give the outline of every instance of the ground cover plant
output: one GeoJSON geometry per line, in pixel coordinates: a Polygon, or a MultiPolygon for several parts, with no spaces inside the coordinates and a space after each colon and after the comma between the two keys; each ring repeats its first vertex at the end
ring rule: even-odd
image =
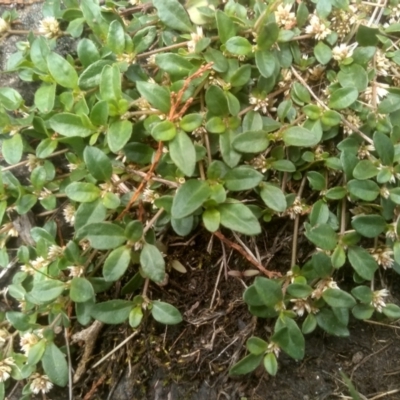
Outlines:
{"type": "MultiPolygon", "coordinates": [[[[8,59],[8,71],[18,73],[20,79],[37,85],[33,103],[28,105],[14,88],[0,88],[0,124],[4,165],[1,175],[0,190],[1,239],[0,264],[5,269],[15,262],[19,269],[5,291],[13,310],[0,313],[0,399],[13,387],[12,381],[24,381],[23,398],[49,391],[53,385],[72,387],[71,355],[68,334],[71,327],[87,335],[106,324],[129,324],[135,336],[146,318],[168,325],[180,324],[182,315],[175,305],[149,296],[149,285],[167,286],[170,272],[185,273],[187,269],[177,260],[169,259],[167,245],[169,235],[185,237],[200,233],[237,251],[252,267],[227,272],[231,279],[240,279],[247,286],[242,297],[252,315],[274,322],[270,336],[248,338],[241,360],[230,367],[231,376],[249,373],[262,363],[269,374],[276,375],[281,350],[296,360],[304,358],[306,336],[318,328],[337,336],[348,336],[348,319],[400,318],[400,307],[387,301],[389,294],[381,278],[390,269],[400,273],[399,209],[400,199],[400,92],[398,86],[400,58],[398,43],[400,8],[396,0],[383,5],[342,0],[304,1],[203,1],[182,5],[178,0],[82,2],[46,1],[40,28],[8,59]],[[254,255],[247,244],[263,236],[273,222],[294,220],[290,268],[270,271],[258,253],[254,255]],[[63,56],[57,53],[57,40],[71,36],[77,51],[63,56]],[[304,263],[298,263],[298,238],[306,237],[312,249],[304,263]],[[339,272],[351,275],[353,284],[340,288],[336,279],[339,272]],[[26,230],[31,211],[44,223],[26,230]],[[16,235],[22,240],[14,259],[9,250],[16,235]],[[29,175],[20,179],[12,172],[23,166],[29,175]],[[55,216],[62,213],[67,225],[57,225],[55,216]],[[116,297],[111,289],[125,280],[116,297]]],[[[18,15],[7,11],[0,20],[0,35],[12,34],[18,15]]]]}

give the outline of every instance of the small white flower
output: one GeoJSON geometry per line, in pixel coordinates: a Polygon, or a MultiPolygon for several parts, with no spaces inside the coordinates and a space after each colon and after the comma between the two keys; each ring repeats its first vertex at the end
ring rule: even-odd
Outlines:
{"type": "Polygon", "coordinates": [[[31,348],[40,341],[41,337],[41,335],[29,332],[20,337],[20,345],[23,352],[27,355],[28,355],[31,348]]]}
{"type": "Polygon", "coordinates": [[[5,382],[11,376],[12,366],[15,365],[14,360],[10,357],[0,361],[0,382],[5,382]]]}
{"type": "Polygon", "coordinates": [[[249,103],[252,105],[254,105],[254,111],[259,111],[259,110],[264,114],[268,113],[267,112],[268,104],[268,98],[263,98],[261,99],[253,95],[250,95],[249,98],[249,103]]]}
{"type": "Polygon", "coordinates": [[[270,342],[267,348],[267,353],[274,353],[276,358],[278,358],[281,350],[278,344],[277,344],[273,342],[270,342]]]}
{"type": "Polygon", "coordinates": [[[2,348],[7,341],[7,340],[10,336],[9,332],[8,331],[4,329],[0,329],[0,348],[2,348]]]}
{"type": "Polygon", "coordinates": [[[4,32],[8,31],[9,27],[9,24],[2,18],[0,18],[0,34],[4,33],[4,32]]]}
{"type": "Polygon", "coordinates": [[[28,169],[30,172],[38,166],[42,165],[42,161],[34,155],[32,154],[28,154],[27,157],[27,165],[28,169]]]}
{"type": "Polygon", "coordinates": [[[310,25],[307,26],[305,30],[307,34],[311,34],[314,35],[315,39],[320,40],[322,40],[326,38],[331,32],[331,30],[321,21],[317,15],[313,14],[310,19],[310,25]]]}
{"type": "Polygon", "coordinates": [[[47,259],[49,262],[53,262],[54,261],[58,258],[62,256],[65,249],[57,245],[51,245],[48,252],[47,259]]]}
{"type": "Polygon", "coordinates": [[[14,237],[18,237],[19,235],[18,231],[15,228],[13,223],[12,222],[8,222],[3,225],[0,230],[0,234],[5,233],[9,236],[14,237]]]}
{"type": "Polygon", "coordinates": [[[75,219],[75,212],[76,212],[75,208],[72,204],[68,204],[65,208],[64,206],[63,212],[64,218],[68,224],[69,223],[72,227],[74,225],[75,219]]]}
{"type": "Polygon", "coordinates": [[[298,316],[302,317],[306,311],[309,313],[311,313],[312,309],[311,305],[309,303],[306,299],[291,299],[290,302],[294,303],[294,305],[292,309],[298,316]]]}
{"type": "Polygon", "coordinates": [[[48,38],[52,38],[58,35],[60,32],[59,24],[57,20],[53,17],[46,17],[40,22],[39,31],[39,32],[48,38]]]}
{"type": "Polygon", "coordinates": [[[44,258],[40,256],[41,257],[37,257],[35,260],[31,261],[31,264],[34,269],[40,269],[40,268],[48,266],[49,262],[49,261],[44,259],[44,258]]]}
{"type": "Polygon", "coordinates": [[[284,27],[284,29],[289,30],[293,28],[296,24],[297,23],[296,16],[294,12],[291,12],[292,5],[290,4],[285,4],[287,5],[279,4],[275,12],[275,20],[277,24],[281,27],[284,27]]]}
{"type": "Polygon", "coordinates": [[[371,151],[375,151],[375,147],[372,145],[363,145],[359,147],[358,154],[358,158],[363,159],[369,157],[371,151]]]}
{"type": "Polygon", "coordinates": [[[333,280],[333,278],[327,278],[321,280],[317,283],[315,288],[311,295],[311,297],[317,299],[317,300],[321,298],[324,291],[330,288],[333,289],[339,289],[338,285],[337,285],[336,281],[333,280]]]}
{"type": "Polygon", "coordinates": [[[47,375],[41,375],[37,373],[36,373],[31,376],[32,380],[30,386],[31,391],[35,394],[40,394],[38,393],[42,392],[42,394],[48,393],[52,388],[53,384],[49,379],[47,375]]]}
{"type": "Polygon", "coordinates": [[[385,269],[392,268],[392,266],[394,262],[392,258],[392,257],[394,253],[390,248],[383,247],[385,248],[379,248],[370,250],[370,253],[377,263],[385,269]]]}
{"type": "Polygon", "coordinates": [[[385,53],[382,50],[378,49],[375,55],[375,68],[376,70],[378,75],[383,76],[388,76],[391,66],[390,60],[386,57],[385,53]]]}
{"type": "Polygon", "coordinates": [[[52,195],[52,192],[46,188],[44,187],[40,192],[38,198],[39,200],[43,200],[52,195]]]}
{"type": "Polygon", "coordinates": [[[190,53],[194,53],[195,51],[196,44],[204,37],[203,30],[204,29],[200,26],[197,26],[196,29],[196,33],[191,33],[191,39],[187,44],[189,54],[190,53]]]}
{"type": "Polygon", "coordinates": [[[381,289],[383,290],[375,291],[373,293],[373,298],[370,304],[371,304],[380,314],[385,306],[386,308],[386,304],[384,300],[384,297],[386,297],[391,293],[386,289],[381,289]]]}
{"type": "Polygon", "coordinates": [[[356,48],[357,44],[357,43],[351,45],[347,45],[344,43],[341,44],[337,46],[335,46],[332,50],[332,54],[333,58],[337,61],[343,61],[343,60],[352,56],[355,48],[356,48]]]}
{"type": "Polygon", "coordinates": [[[154,204],[154,201],[161,196],[157,193],[153,190],[148,188],[145,188],[142,195],[142,200],[149,203],[154,204]]]}
{"type": "Polygon", "coordinates": [[[84,267],[80,265],[78,266],[70,266],[66,268],[70,271],[69,274],[70,277],[79,277],[83,275],[84,271],[84,267]]]}
{"type": "Polygon", "coordinates": [[[261,171],[263,173],[265,173],[267,169],[266,160],[264,156],[262,155],[258,155],[258,156],[254,158],[250,161],[247,163],[250,165],[254,168],[261,171]]]}
{"type": "Polygon", "coordinates": [[[129,0],[129,3],[134,6],[141,4],[141,0],[129,0]]]}

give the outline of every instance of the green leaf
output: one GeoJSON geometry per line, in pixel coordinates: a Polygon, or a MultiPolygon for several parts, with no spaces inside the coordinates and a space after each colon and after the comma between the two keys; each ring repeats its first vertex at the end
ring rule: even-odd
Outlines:
{"type": "Polygon", "coordinates": [[[298,126],[294,126],[284,131],[283,136],[284,141],[287,146],[308,147],[312,147],[318,144],[321,140],[322,136],[322,132],[312,131],[302,127],[298,126]]]}
{"type": "Polygon", "coordinates": [[[375,46],[378,44],[379,40],[377,36],[379,34],[379,30],[365,25],[360,25],[356,34],[356,39],[360,46],[375,46]]]}
{"type": "Polygon", "coordinates": [[[211,85],[207,90],[205,95],[205,99],[207,107],[210,113],[214,115],[218,115],[223,116],[229,114],[228,102],[223,90],[219,87],[215,85],[211,85]]]}
{"type": "Polygon", "coordinates": [[[256,355],[262,354],[266,352],[268,348],[268,343],[265,341],[257,337],[253,336],[248,339],[246,343],[246,346],[249,352],[256,355]]]}
{"type": "Polygon", "coordinates": [[[158,12],[158,16],[163,23],[168,27],[178,31],[187,32],[192,32],[193,30],[189,17],[184,7],[180,4],[178,0],[153,0],[153,4],[156,8],[158,12]]]}
{"type": "Polygon", "coordinates": [[[31,298],[38,304],[49,302],[54,300],[60,296],[63,292],[65,290],[65,286],[64,282],[52,279],[48,279],[35,283],[31,292],[29,293],[31,298]]]}
{"type": "Polygon", "coordinates": [[[305,347],[305,342],[304,337],[301,331],[297,325],[295,321],[290,318],[284,318],[284,326],[280,329],[272,336],[271,341],[277,344],[283,351],[296,360],[300,360],[304,357],[305,347]]]}
{"type": "Polygon", "coordinates": [[[356,302],[354,298],[349,294],[346,292],[339,289],[327,288],[329,289],[324,290],[322,296],[326,303],[332,307],[345,308],[350,308],[354,306],[355,306],[356,302]]]}
{"type": "Polygon", "coordinates": [[[122,246],[113,250],[107,257],[104,263],[103,268],[103,276],[106,281],[110,282],[119,280],[123,276],[127,269],[129,265],[131,260],[130,251],[126,246],[122,246]]]}
{"type": "Polygon", "coordinates": [[[272,280],[264,277],[256,277],[254,282],[254,286],[259,297],[262,300],[263,304],[269,307],[274,307],[283,300],[283,295],[281,286],[276,280],[272,280]]]}
{"type": "Polygon", "coordinates": [[[397,188],[389,189],[390,194],[390,198],[394,203],[399,204],[400,204],[400,189],[399,187],[397,188]]]}
{"type": "Polygon", "coordinates": [[[95,304],[91,310],[91,316],[95,319],[106,324],[121,324],[127,320],[133,305],[132,301],[123,300],[117,299],[95,304]]]}
{"type": "Polygon", "coordinates": [[[184,77],[190,74],[191,71],[194,67],[192,63],[187,59],[177,54],[173,53],[165,53],[156,55],[155,59],[155,63],[163,70],[169,74],[175,77],[184,77]]]}
{"type": "Polygon", "coordinates": [[[67,362],[65,358],[65,354],[52,342],[48,342],[42,358],[42,364],[44,371],[51,381],[58,386],[65,387],[68,382],[68,372],[69,370],[67,362]]]}
{"type": "Polygon", "coordinates": [[[92,134],[92,130],[87,127],[83,122],[82,118],[78,115],[70,113],[57,113],[50,118],[49,123],[50,127],[56,132],[61,135],[67,137],[87,137],[92,134]]]}
{"type": "Polygon", "coordinates": [[[340,245],[337,245],[333,252],[331,256],[332,266],[335,268],[340,268],[345,264],[346,260],[346,254],[343,246],[339,244],[340,245]]]}
{"type": "Polygon", "coordinates": [[[178,309],[170,304],[164,302],[158,301],[154,301],[150,304],[152,304],[151,313],[154,319],[159,322],[166,325],[174,325],[179,323],[183,320],[181,314],[178,309]]]}
{"type": "Polygon", "coordinates": [[[337,74],[337,78],[339,82],[342,87],[350,87],[350,88],[354,87],[360,92],[364,91],[368,86],[369,79],[366,70],[358,64],[352,63],[354,64],[343,66],[341,67],[341,71],[337,74]]]}
{"type": "Polygon", "coordinates": [[[341,121],[341,115],[337,112],[332,110],[328,110],[324,112],[321,118],[321,122],[325,125],[332,127],[338,125],[341,121]]]}
{"type": "Polygon", "coordinates": [[[187,176],[192,176],[194,172],[196,164],[196,153],[195,148],[192,141],[186,133],[182,130],[178,130],[176,135],[173,140],[169,141],[169,149],[171,158],[175,165],[187,176]]]}
{"type": "Polygon", "coordinates": [[[305,236],[318,247],[324,250],[332,250],[336,247],[338,240],[338,236],[331,226],[327,224],[320,224],[308,230],[306,226],[306,231],[305,236]]]}
{"type": "Polygon", "coordinates": [[[54,106],[55,99],[56,85],[54,84],[47,84],[45,83],[35,92],[34,103],[41,113],[48,113],[52,111],[54,106]]]}
{"type": "Polygon", "coordinates": [[[165,262],[163,257],[161,253],[156,246],[152,245],[148,243],[145,243],[141,252],[140,257],[140,262],[144,275],[150,279],[155,282],[162,282],[165,277],[165,262]]]}
{"type": "Polygon", "coordinates": [[[219,229],[220,223],[220,214],[218,210],[214,209],[208,209],[203,212],[202,217],[202,218],[204,225],[209,232],[215,232],[219,229]]]}
{"type": "Polygon", "coordinates": [[[368,179],[374,177],[378,174],[379,170],[370,160],[360,160],[356,166],[353,171],[353,176],[355,179],[362,180],[368,179]]]}
{"type": "Polygon", "coordinates": [[[4,158],[7,163],[11,165],[18,163],[21,160],[23,152],[23,143],[21,135],[19,133],[15,133],[11,138],[3,141],[1,145],[1,151],[4,158]]]}
{"type": "Polygon", "coordinates": [[[246,288],[246,290],[243,295],[243,299],[246,303],[247,305],[252,306],[265,306],[263,299],[259,295],[256,289],[254,284],[246,288]]]}
{"type": "Polygon", "coordinates": [[[398,305],[390,303],[391,304],[386,304],[386,305],[383,309],[383,314],[389,318],[394,319],[399,319],[400,317],[400,308],[398,305]]]}
{"type": "Polygon", "coordinates": [[[77,87],[78,83],[78,75],[73,66],[63,57],[56,53],[52,52],[46,58],[47,62],[47,66],[52,76],[56,83],[63,87],[73,89],[77,87]]]}
{"type": "Polygon", "coordinates": [[[334,91],[331,95],[328,105],[328,107],[335,109],[343,109],[347,108],[355,102],[358,98],[358,90],[354,87],[344,87],[346,88],[341,88],[334,91]]]}
{"type": "Polygon", "coordinates": [[[143,318],[143,313],[140,305],[132,309],[129,315],[129,325],[133,328],[137,328],[140,324],[143,318]]]}
{"type": "Polygon", "coordinates": [[[172,207],[171,212],[173,218],[180,219],[190,215],[194,213],[209,197],[211,193],[210,189],[207,183],[203,181],[197,180],[188,180],[177,190],[176,194],[173,199],[172,207]]]}
{"type": "Polygon", "coordinates": [[[276,69],[277,65],[277,60],[275,56],[271,51],[267,50],[257,50],[255,53],[255,57],[256,65],[261,75],[265,78],[270,78],[274,73],[276,69]]]}
{"type": "Polygon", "coordinates": [[[92,183],[74,182],[65,187],[65,192],[68,197],[69,198],[74,201],[81,202],[79,203],[91,202],[99,198],[101,192],[99,188],[92,183]]]}
{"type": "Polygon", "coordinates": [[[327,186],[325,177],[321,173],[314,171],[308,171],[306,175],[312,189],[318,191],[320,191],[325,190],[326,186],[327,186]]]}
{"type": "Polygon", "coordinates": [[[151,133],[151,134],[155,140],[160,141],[168,141],[173,139],[176,135],[177,131],[175,125],[171,122],[167,120],[159,123],[153,126],[151,133]]]}
{"type": "Polygon", "coordinates": [[[370,319],[375,311],[375,308],[369,304],[357,304],[352,310],[352,312],[355,318],[362,320],[370,319]]]}
{"type": "Polygon", "coordinates": [[[268,134],[263,131],[246,131],[235,136],[232,142],[234,149],[242,153],[257,153],[264,152],[268,148],[269,144],[268,134]]]}
{"type": "Polygon", "coordinates": [[[341,337],[345,337],[349,336],[349,332],[346,326],[341,323],[333,312],[327,308],[323,308],[316,316],[317,321],[318,325],[328,333],[337,336],[341,337]]]}
{"type": "Polygon", "coordinates": [[[267,183],[263,183],[260,191],[260,195],[265,204],[274,211],[281,212],[285,211],[287,207],[287,204],[285,196],[281,189],[276,186],[267,183]]]}
{"type": "Polygon", "coordinates": [[[256,235],[261,233],[261,227],[257,219],[247,206],[243,204],[239,203],[228,203],[217,206],[220,213],[221,220],[221,224],[227,228],[242,233],[246,235],[256,235]]]}
{"type": "Polygon", "coordinates": [[[220,38],[221,43],[225,44],[230,38],[235,36],[236,35],[236,31],[235,26],[231,18],[225,13],[220,10],[217,10],[215,14],[216,18],[219,40],[220,38]]]}
{"type": "Polygon", "coordinates": [[[315,316],[313,315],[315,314],[309,314],[307,316],[303,322],[302,326],[302,330],[303,334],[307,334],[313,332],[315,329],[317,325],[317,321],[315,316]]]}
{"type": "Polygon", "coordinates": [[[363,303],[370,304],[373,299],[373,293],[371,289],[369,287],[365,286],[357,286],[351,290],[352,295],[363,303]]]}
{"type": "Polygon", "coordinates": [[[348,255],[349,261],[353,268],[357,273],[361,277],[367,280],[372,280],[375,272],[378,268],[378,264],[372,256],[368,251],[360,247],[356,246],[350,246],[348,250],[348,255]]]}
{"type": "Polygon", "coordinates": [[[262,180],[264,176],[259,172],[252,168],[245,166],[239,166],[229,171],[224,177],[225,185],[228,190],[233,191],[237,191],[248,190],[253,188],[257,186],[262,180]]]}
{"type": "Polygon", "coordinates": [[[107,37],[107,45],[115,54],[119,55],[123,53],[125,49],[125,32],[123,27],[118,20],[114,20],[110,24],[107,37]]]}
{"type": "Polygon", "coordinates": [[[99,250],[106,250],[115,248],[121,245],[127,240],[124,233],[124,229],[117,225],[110,222],[98,222],[94,223],[87,224],[80,229],[78,233],[78,236],[80,239],[85,237],[89,240],[92,247],[99,250]]]}
{"type": "Polygon", "coordinates": [[[249,55],[252,51],[252,46],[251,44],[246,38],[238,36],[235,36],[231,38],[225,43],[226,50],[227,49],[230,53],[241,56],[240,55],[244,56],[249,55]]]}
{"type": "Polygon", "coordinates": [[[100,94],[102,100],[113,101],[118,101],[122,97],[121,84],[121,76],[120,71],[117,65],[105,65],[101,73],[100,80],[99,85],[100,83],[100,94]]]}
{"type": "Polygon", "coordinates": [[[312,227],[317,226],[315,225],[325,224],[328,222],[330,215],[329,208],[326,203],[322,200],[318,200],[313,206],[310,215],[310,223],[312,227]]]}
{"type": "Polygon", "coordinates": [[[246,85],[249,81],[251,77],[251,67],[249,64],[245,64],[238,68],[230,78],[230,83],[232,87],[240,87],[246,85]]]}
{"type": "Polygon", "coordinates": [[[292,162],[288,160],[282,159],[283,160],[278,160],[271,162],[271,166],[278,171],[287,172],[291,172],[291,173],[296,171],[296,167],[292,162]]]}
{"type": "Polygon", "coordinates": [[[395,152],[394,146],[391,140],[388,136],[378,131],[373,134],[374,145],[376,150],[383,165],[392,165],[393,163],[395,152]]]}
{"type": "Polygon", "coordinates": [[[376,199],[380,192],[379,186],[374,182],[370,180],[364,180],[362,181],[354,179],[349,181],[347,185],[347,188],[351,194],[360,199],[368,202],[373,201],[376,199]]]}
{"type": "Polygon", "coordinates": [[[271,376],[275,376],[276,374],[278,369],[278,365],[276,357],[274,353],[272,351],[264,356],[263,363],[265,369],[271,376]]]}
{"type": "Polygon", "coordinates": [[[89,171],[93,177],[97,180],[103,181],[107,181],[111,179],[112,171],[112,165],[110,159],[99,149],[95,147],[87,146],[84,151],[84,160],[89,171]]]}
{"type": "Polygon", "coordinates": [[[164,113],[168,113],[171,107],[170,96],[168,89],[157,84],[143,81],[136,82],[137,88],[142,97],[143,97],[155,108],[159,110],[164,113]]]}
{"type": "Polygon", "coordinates": [[[31,347],[30,348],[28,354],[27,364],[30,365],[36,365],[42,358],[46,348],[46,340],[42,339],[31,347]]]}
{"type": "Polygon", "coordinates": [[[363,236],[370,238],[374,238],[381,234],[386,228],[386,221],[382,216],[378,215],[358,215],[353,218],[351,224],[356,231],[363,236]]]}
{"type": "Polygon", "coordinates": [[[98,50],[94,42],[88,38],[84,38],[80,40],[78,44],[77,49],[78,56],[83,66],[86,68],[100,59],[100,55],[98,50]]]}
{"type": "Polygon", "coordinates": [[[91,223],[100,222],[104,221],[106,217],[107,211],[99,199],[99,200],[88,203],[84,203],[80,204],[76,212],[75,217],[75,224],[76,231],[82,227],[87,224],[91,223]]]}
{"type": "Polygon", "coordinates": [[[263,354],[258,355],[250,354],[249,354],[234,365],[232,367],[229,371],[229,375],[234,376],[246,374],[251,372],[255,370],[260,364],[263,359],[263,354]]]}
{"type": "Polygon", "coordinates": [[[298,283],[293,283],[289,285],[288,284],[287,291],[291,296],[298,298],[307,298],[313,291],[312,287],[306,284],[298,283]]]}
{"type": "Polygon", "coordinates": [[[189,114],[186,114],[179,122],[179,124],[180,128],[186,132],[192,132],[201,126],[203,120],[203,116],[201,114],[197,113],[193,113],[189,114]]]}
{"type": "Polygon", "coordinates": [[[97,86],[101,83],[104,88],[106,84],[105,75],[103,75],[103,71],[105,67],[111,64],[111,60],[98,60],[86,68],[79,77],[78,83],[79,87],[83,90],[88,90],[97,86]]]}
{"type": "Polygon", "coordinates": [[[143,224],[139,221],[135,220],[128,223],[125,229],[125,234],[128,240],[135,242],[139,241],[142,238],[143,234],[143,224]]]}
{"type": "Polygon", "coordinates": [[[21,95],[14,89],[13,88],[3,87],[5,88],[0,88],[0,105],[2,105],[6,110],[13,111],[17,110],[21,105],[23,103],[23,99],[21,95]]]}
{"type": "Polygon", "coordinates": [[[109,147],[112,152],[117,153],[124,147],[131,137],[132,133],[132,122],[125,120],[120,120],[110,124],[107,134],[107,142],[109,147]]]}
{"type": "Polygon", "coordinates": [[[324,65],[328,63],[331,60],[332,56],[332,52],[330,47],[325,44],[321,41],[319,41],[317,45],[314,48],[314,54],[319,63],[324,65]]]}
{"type": "MultiPolygon", "coordinates": [[[[20,312],[12,311],[8,311],[5,315],[8,322],[16,329],[21,331],[25,331],[29,329],[30,329],[31,325],[29,316],[26,314],[20,312]]],[[[9,287],[12,288],[12,286],[9,287]]]]}
{"type": "Polygon", "coordinates": [[[260,50],[268,50],[275,44],[278,39],[280,31],[278,24],[275,22],[269,22],[265,24],[262,24],[257,34],[257,48],[260,50]]]}
{"type": "Polygon", "coordinates": [[[208,132],[218,134],[224,133],[226,129],[226,126],[224,121],[222,117],[216,116],[214,116],[209,119],[206,123],[205,127],[208,132]]]}
{"type": "Polygon", "coordinates": [[[88,301],[94,297],[94,290],[92,285],[87,279],[80,277],[75,277],[71,280],[70,287],[70,296],[71,300],[77,303],[82,303],[88,301]]]}

